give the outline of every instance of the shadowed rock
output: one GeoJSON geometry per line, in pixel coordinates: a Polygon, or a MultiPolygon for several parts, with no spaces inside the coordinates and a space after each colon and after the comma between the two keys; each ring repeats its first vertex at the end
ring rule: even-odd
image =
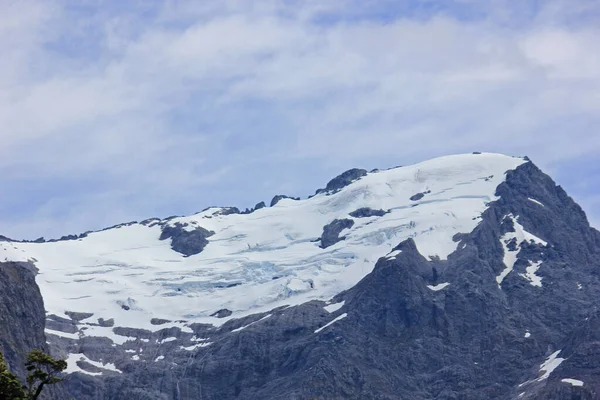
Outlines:
{"type": "Polygon", "coordinates": [[[65,311],[65,315],[69,316],[73,321],[79,322],[83,320],[91,317],[95,314],[92,313],[76,312],[69,311],[65,311]]]}
{"type": "Polygon", "coordinates": [[[377,210],[376,210],[366,207],[362,208],[360,208],[348,214],[351,216],[355,218],[363,218],[377,216],[379,217],[384,215],[388,212],[381,209],[377,210]]]}
{"type": "Polygon", "coordinates": [[[323,192],[333,192],[338,191],[343,188],[360,178],[367,175],[367,170],[354,168],[344,172],[331,180],[327,184],[325,189],[317,189],[316,194],[323,192]]]}
{"type": "Polygon", "coordinates": [[[275,196],[274,196],[270,203],[271,208],[272,207],[277,204],[277,203],[283,199],[289,199],[296,200],[300,200],[300,198],[296,197],[292,197],[284,195],[277,195],[275,196]]]}
{"type": "Polygon", "coordinates": [[[339,237],[340,232],[345,229],[350,228],[354,225],[354,221],[350,219],[337,219],[326,225],[323,229],[323,233],[321,237],[321,243],[320,247],[324,249],[336,243],[345,239],[345,237],[339,237]]]}
{"type": "Polygon", "coordinates": [[[188,256],[200,253],[208,243],[207,238],[213,235],[215,233],[200,227],[196,227],[190,230],[186,229],[187,225],[176,223],[173,225],[164,225],[159,239],[162,240],[171,239],[171,248],[175,251],[188,256]]]}
{"type": "Polygon", "coordinates": [[[210,315],[218,318],[224,318],[229,316],[232,315],[232,311],[231,311],[227,309],[221,309],[210,315]]]}

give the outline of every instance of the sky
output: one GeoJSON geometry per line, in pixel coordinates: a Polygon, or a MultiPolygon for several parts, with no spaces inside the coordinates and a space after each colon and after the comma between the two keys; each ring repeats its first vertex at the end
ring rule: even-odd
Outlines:
{"type": "Polygon", "coordinates": [[[447,154],[486,151],[529,157],[582,205],[593,225],[600,228],[600,51],[600,2],[593,0],[259,0],[151,1],[91,0],[0,0],[0,216],[0,234],[19,239],[49,238],[101,228],[127,221],[194,213],[212,205],[246,208],[279,194],[306,197],[342,171],[355,167],[370,169],[406,165],[447,154]]]}

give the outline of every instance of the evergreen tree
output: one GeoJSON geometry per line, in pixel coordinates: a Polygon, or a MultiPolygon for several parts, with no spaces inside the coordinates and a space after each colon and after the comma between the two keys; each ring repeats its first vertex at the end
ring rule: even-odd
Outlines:
{"type": "Polygon", "coordinates": [[[5,400],[26,400],[24,388],[15,374],[13,374],[8,368],[4,360],[3,354],[0,352],[0,399],[5,400]]]}
{"type": "Polygon", "coordinates": [[[27,377],[27,386],[23,386],[15,375],[9,371],[2,354],[0,352],[0,400],[34,400],[38,399],[45,385],[54,384],[63,380],[56,376],[66,369],[67,365],[66,361],[62,360],[57,360],[39,350],[32,350],[28,355],[28,359],[26,364],[26,368],[29,373],[27,377]]]}
{"type": "Polygon", "coordinates": [[[57,360],[37,349],[31,351],[28,356],[28,360],[26,364],[26,369],[30,372],[27,377],[28,391],[28,399],[32,400],[36,400],[39,396],[42,390],[45,385],[58,383],[64,379],[55,376],[67,368],[67,364],[65,360],[57,360]]]}

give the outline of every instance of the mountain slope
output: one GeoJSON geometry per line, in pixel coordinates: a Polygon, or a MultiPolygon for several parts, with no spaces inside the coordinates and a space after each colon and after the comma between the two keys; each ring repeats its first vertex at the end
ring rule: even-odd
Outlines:
{"type": "Polygon", "coordinates": [[[262,399],[266,398],[481,399],[528,399],[598,398],[600,357],[595,356],[598,292],[600,233],[590,227],[584,213],[568,196],[528,160],[491,154],[475,154],[445,157],[407,167],[369,173],[356,169],[335,179],[315,196],[305,200],[279,199],[273,207],[242,213],[226,208],[206,210],[193,216],[130,224],[72,239],[47,243],[0,243],[4,258],[13,261],[32,260],[40,270],[37,280],[47,308],[47,335],[54,353],[70,357],[69,391],[77,399],[262,399]]]}

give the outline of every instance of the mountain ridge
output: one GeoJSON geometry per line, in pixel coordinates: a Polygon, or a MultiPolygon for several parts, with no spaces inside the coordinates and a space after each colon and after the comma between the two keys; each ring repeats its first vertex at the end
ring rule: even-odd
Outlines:
{"type": "MultiPolygon", "coordinates": [[[[39,243],[52,242],[81,239],[92,233],[96,233],[119,228],[136,224],[140,224],[147,225],[153,223],[165,223],[173,219],[196,215],[200,214],[212,209],[226,214],[248,214],[262,208],[267,207],[263,200],[251,208],[247,208],[243,211],[236,206],[208,206],[200,211],[191,214],[173,215],[165,217],[151,217],[140,220],[134,220],[118,223],[105,227],[94,230],[88,230],[83,232],[63,235],[59,238],[55,238],[45,239],[43,236],[36,239],[15,239],[0,234],[0,241],[20,243],[39,243]]],[[[416,163],[407,165],[401,165],[384,169],[373,169],[369,171],[368,170],[354,167],[339,174],[333,178],[326,184],[325,188],[316,189],[314,194],[308,195],[304,198],[278,194],[274,195],[268,207],[273,207],[280,201],[285,199],[298,200],[305,200],[322,193],[327,194],[332,194],[368,174],[370,174],[413,166],[421,163],[416,163]]],[[[474,152],[470,153],[459,153],[438,158],[457,156],[474,155],[504,155],[500,153],[491,153],[474,152]]],[[[518,157],[514,158],[521,158],[525,161],[531,161],[528,156],[518,157]]]]}
{"type": "MultiPolygon", "coordinates": [[[[136,241],[111,254],[122,261],[109,267],[101,259],[109,247],[126,240],[105,242],[90,236],[95,256],[72,260],[62,269],[51,267],[52,256],[40,253],[36,259],[40,274],[37,279],[51,311],[47,316],[46,335],[54,354],[67,356],[71,362],[68,390],[77,399],[262,399],[267,398],[318,399],[596,399],[600,390],[600,361],[595,330],[600,294],[600,233],[590,226],[582,209],[558,186],[529,160],[484,154],[448,157],[448,164],[422,163],[378,180],[368,174],[328,196],[323,193],[302,201],[282,200],[276,206],[248,214],[222,216],[209,213],[171,219],[168,226],[192,233],[199,227],[214,234],[206,238],[208,243],[199,253],[186,257],[167,246],[136,248],[136,241]],[[187,299],[196,313],[207,304],[203,292],[224,299],[185,321],[162,317],[158,303],[148,303],[147,283],[159,293],[160,302],[179,308],[178,299],[187,299]],[[126,290],[132,302],[92,291],[90,282],[99,287],[98,276],[112,280],[109,291],[126,290]],[[338,241],[325,248],[321,246],[326,227],[338,218],[353,221],[335,230],[338,241]],[[187,263],[197,265],[174,286],[165,273],[187,263]],[[243,260],[237,275],[201,275],[210,269],[230,267],[235,260],[243,260]],[[153,270],[138,268],[160,259],[165,258],[156,282],[147,280],[153,270]],[[48,282],[48,271],[61,278],[61,294],[48,282]],[[234,296],[256,297],[265,302],[258,307],[234,296]],[[126,258],[126,253],[147,257],[135,266],[126,258]],[[252,234],[268,229],[267,237],[255,244],[252,234]],[[264,288],[286,289],[270,300],[264,288]],[[77,292],[92,294],[93,302],[73,298],[77,292]],[[145,307],[151,307],[154,320],[142,322],[145,307]],[[120,272],[144,275],[143,280],[127,275],[111,278],[120,272]],[[65,281],[66,273],[76,273],[73,283],[65,281]],[[286,213],[295,217],[286,224],[286,213]]],[[[114,231],[134,235],[143,243],[160,243],[161,227],[124,227],[114,231]]],[[[33,253],[32,246],[77,246],[77,241],[60,244],[27,244],[3,251],[15,259],[21,250],[33,253]]]]}

